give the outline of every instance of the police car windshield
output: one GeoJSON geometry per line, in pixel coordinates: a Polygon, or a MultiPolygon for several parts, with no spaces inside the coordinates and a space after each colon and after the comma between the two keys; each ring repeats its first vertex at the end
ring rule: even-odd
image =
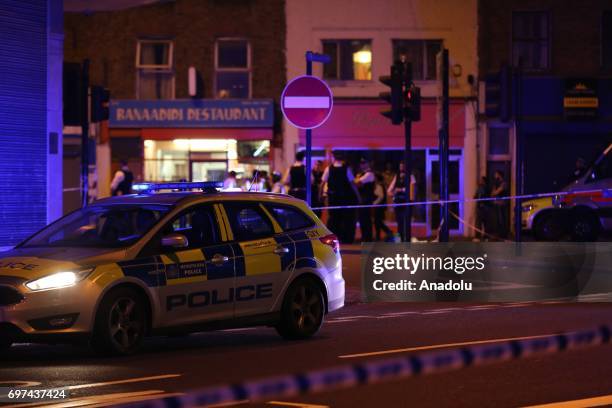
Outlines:
{"type": "Polygon", "coordinates": [[[73,212],[42,230],[23,243],[20,247],[83,247],[106,248],[120,248],[129,246],[135,243],[155,225],[171,208],[170,206],[150,205],[113,205],[97,206],[93,205],[73,212]]]}

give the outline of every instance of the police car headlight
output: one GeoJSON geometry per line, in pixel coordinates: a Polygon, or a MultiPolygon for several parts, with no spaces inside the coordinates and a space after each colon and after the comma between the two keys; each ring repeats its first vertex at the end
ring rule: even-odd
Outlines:
{"type": "Polygon", "coordinates": [[[72,271],[67,271],[55,273],[26,283],[26,287],[33,291],[37,291],[62,288],[72,286],[87,277],[92,272],[94,268],[89,268],[74,272],[72,271]]]}

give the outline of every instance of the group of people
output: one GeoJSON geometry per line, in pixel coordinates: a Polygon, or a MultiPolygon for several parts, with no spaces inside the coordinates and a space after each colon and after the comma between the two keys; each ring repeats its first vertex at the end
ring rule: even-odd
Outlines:
{"type": "MultiPolygon", "coordinates": [[[[393,232],[385,223],[385,214],[388,197],[392,197],[394,203],[406,203],[407,197],[405,186],[405,173],[401,162],[398,174],[394,175],[387,187],[383,173],[375,173],[367,159],[362,158],[359,163],[359,171],[355,174],[340,152],[333,152],[333,162],[325,168],[322,161],[316,161],[310,174],[311,192],[311,205],[320,217],[321,211],[316,209],[324,206],[329,207],[328,212],[327,225],[338,237],[341,243],[353,243],[355,240],[357,220],[359,222],[362,242],[367,242],[393,239],[393,232]],[[351,207],[358,205],[382,205],[378,207],[373,207],[356,209],[351,207]]],[[[244,189],[250,191],[268,191],[288,194],[300,199],[306,200],[307,177],[304,151],[297,152],[294,163],[284,173],[274,172],[270,178],[262,171],[254,172],[253,177],[245,182],[244,189]]],[[[394,207],[400,235],[404,240],[407,212],[406,207],[394,207]]],[[[237,188],[238,184],[235,173],[231,171],[224,183],[224,188],[237,188]]],[[[416,183],[412,175],[411,188],[416,183]]]]}

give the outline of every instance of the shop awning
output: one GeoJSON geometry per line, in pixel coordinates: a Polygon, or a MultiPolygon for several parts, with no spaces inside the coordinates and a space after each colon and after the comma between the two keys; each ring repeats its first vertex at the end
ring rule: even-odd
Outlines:
{"type": "MultiPolygon", "coordinates": [[[[200,128],[193,129],[187,128],[144,128],[138,130],[142,139],[159,140],[190,139],[234,139],[243,141],[262,140],[272,140],[273,136],[273,128],[224,128],[220,129],[200,128]]],[[[122,136],[130,132],[120,132],[120,129],[111,129],[111,136],[122,136]]]]}
{"type": "MultiPolygon", "coordinates": [[[[370,100],[335,100],[332,113],[327,122],[320,127],[313,130],[313,146],[320,148],[373,149],[399,149],[404,148],[404,125],[392,125],[389,119],[381,115],[380,111],[389,106],[382,101],[370,100]]],[[[421,120],[412,124],[412,146],[415,148],[438,147],[437,104],[432,100],[423,100],[421,110],[421,120]]],[[[450,128],[450,147],[462,147],[465,133],[465,101],[452,101],[449,108],[450,128]]],[[[305,131],[300,130],[300,144],[305,145],[305,131]]]]}

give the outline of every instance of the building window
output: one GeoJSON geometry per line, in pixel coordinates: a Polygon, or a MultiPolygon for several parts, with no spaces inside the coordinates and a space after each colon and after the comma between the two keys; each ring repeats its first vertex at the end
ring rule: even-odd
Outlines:
{"type": "Polygon", "coordinates": [[[601,40],[602,60],[602,66],[607,69],[612,69],[612,11],[606,11],[603,13],[602,24],[601,40]]]}
{"type": "Polygon", "coordinates": [[[523,68],[527,70],[545,70],[550,68],[550,25],[548,12],[514,12],[512,23],[512,58],[514,67],[518,67],[520,62],[523,68]]]}
{"type": "Polygon", "coordinates": [[[510,155],[510,148],[509,127],[489,127],[488,140],[488,154],[491,156],[497,156],[501,155],[506,156],[510,155]]]}
{"type": "Polygon", "coordinates": [[[371,40],[322,40],[324,54],[331,56],[331,62],[324,65],[324,78],[332,80],[349,80],[368,81],[372,79],[372,73],[371,69],[372,61],[372,53],[371,40]]]}
{"type": "Polygon", "coordinates": [[[137,99],[174,99],[174,84],[173,47],[173,42],[168,40],[139,40],[137,44],[136,62],[137,74],[137,99]]]}
{"type": "Polygon", "coordinates": [[[393,61],[403,60],[412,63],[412,72],[414,80],[434,80],[437,78],[436,61],[436,56],[442,49],[442,40],[393,40],[393,61]]]}
{"type": "Polygon", "coordinates": [[[215,93],[217,98],[249,98],[251,94],[251,67],[250,46],[248,41],[243,39],[220,39],[216,42],[215,75],[215,93]]]}

